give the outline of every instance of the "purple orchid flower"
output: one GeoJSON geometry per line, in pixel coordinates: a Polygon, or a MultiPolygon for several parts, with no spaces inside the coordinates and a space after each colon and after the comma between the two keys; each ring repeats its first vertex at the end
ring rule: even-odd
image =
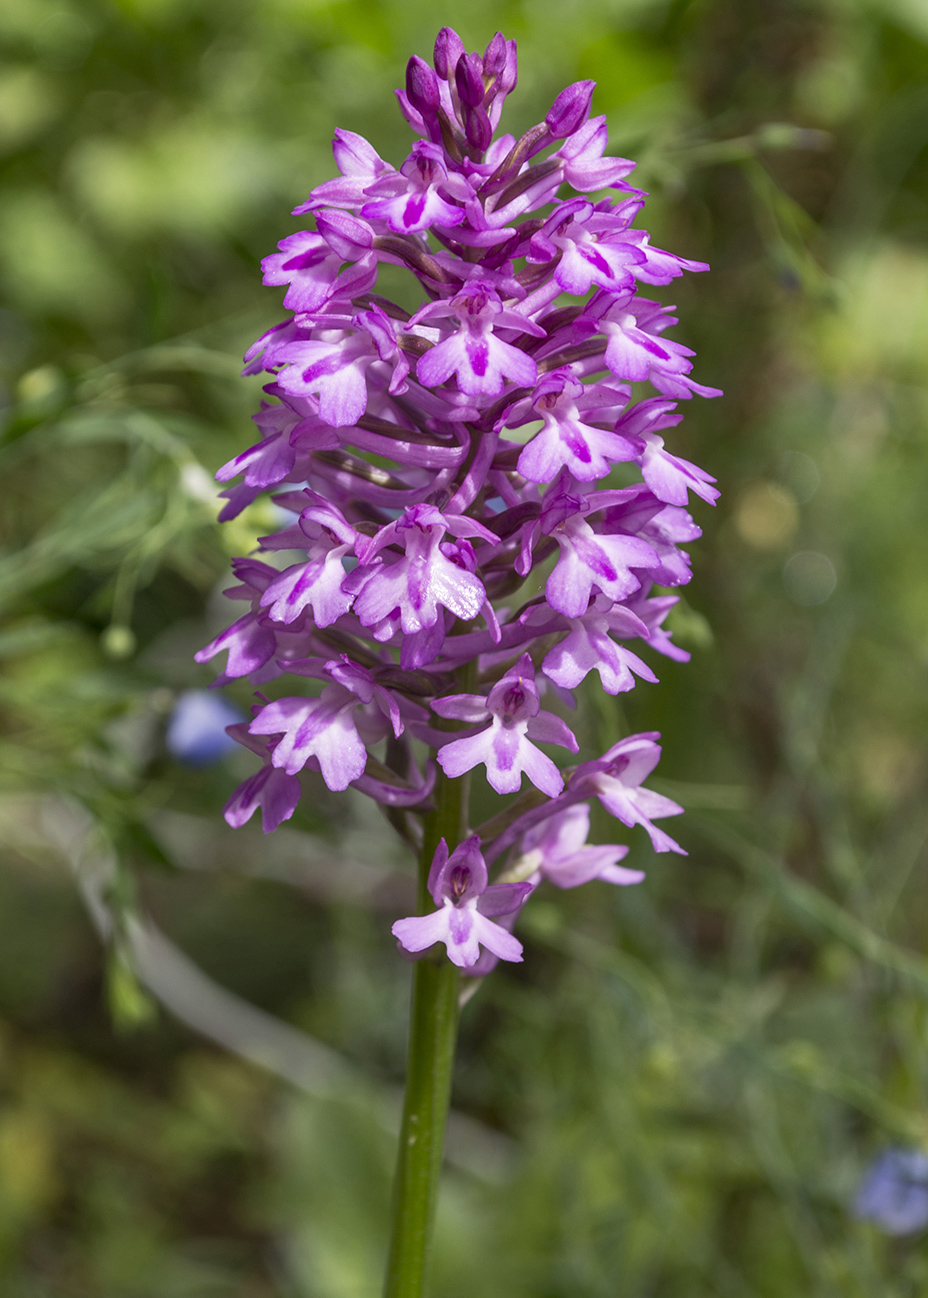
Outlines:
{"type": "Polygon", "coordinates": [[[597,796],[606,810],[628,826],[641,825],[647,831],[656,852],[673,851],[686,856],[684,849],[665,833],[652,824],[653,819],[682,814],[684,809],[672,800],[640,785],[658,763],[661,750],[656,741],[660,736],[654,732],[635,735],[621,741],[608,750],[601,759],[580,765],[571,780],[578,787],[587,788],[597,796]]]}
{"type": "MultiPolygon", "coordinates": [[[[272,764],[293,775],[303,768],[310,757],[315,757],[330,789],[341,791],[365,772],[367,753],[355,713],[361,708],[374,704],[378,712],[388,720],[395,736],[399,736],[404,728],[398,705],[387,690],[377,684],[369,671],[350,662],[344,654],[341,661],[332,660],[324,663],[290,664],[290,670],[306,675],[320,675],[329,680],[318,699],[286,697],[266,705],[249,727],[251,735],[281,735],[272,755],[272,764]]],[[[381,723],[375,736],[379,738],[385,728],[381,723]]]]}
{"type": "Polygon", "coordinates": [[[519,790],[523,771],[539,789],[553,797],[563,789],[563,779],[553,761],[541,752],[532,741],[553,743],[577,753],[578,743],[565,723],[553,714],[541,710],[532,660],[527,653],[497,683],[486,698],[467,694],[447,696],[432,703],[432,708],[442,716],[472,722],[491,722],[485,729],[445,744],[439,749],[438,760],[447,775],[454,779],[482,763],[486,765],[488,782],[500,794],[519,790]]]}
{"type": "Polygon", "coordinates": [[[623,435],[585,423],[580,418],[578,402],[585,393],[585,388],[566,367],[552,372],[538,383],[532,396],[531,413],[543,421],[542,428],[521,452],[517,464],[518,472],[531,482],[546,483],[553,481],[564,468],[578,481],[588,482],[607,476],[614,463],[637,458],[637,446],[623,435]]]}
{"type": "Polygon", "coordinates": [[[522,841],[520,858],[508,873],[526,878],[536,884],[544,879],[563,889],[576,887],[596,879],[623,886],[639,883],[646,877],[642,871],[626,868],[616,864],[628,854],[628,847],[623,845],[592,846],[587,844],[590,827],[590,809],[587,803],[575,803],[545,820],[527,832],[522,841]]]}
{"type": "Polygon", "coordinates": [[[290,317],[265,332],[245,354],[245,374],[265,376],[258,441],[221,468],[225,518],[236,517],[267,490],[290,519],[260,542],[259,555],[233,563],[244,612],[196,656],[201,663],[227,652],[222,681],[245,677],[281,697],[260,696],[252,721],[232,734],[261,758],[261,769],[234,793],[225,814],[240,825],[260,806],[265,830],[293,815],[302,770],[318,771],[330,789],[356,788],[380,802],[412,842],[438,782],[481,768],[497,794],[516,793],[527,778],[545,797],[499,832],[436,857],[432,870],[433,915],[400,921],[396,931],[408,951],[444,941],[452,960],[476,977],[521,949],[509,930],[527,893],[488,887],[484,861],[521,851],[520,868],[565,888],[593,878],[626,884],[640,877],[620,864],[625,848],[588,846],[589,802],[594,796],[624,826],[643,826],[657,852],[684,850],[652,822],[682,809],[642,784],[661,753],[654,734],[630,736],[564,778],[543,745],[578,751],[575,735],[557,713],[591,672],[612,695],[655,681],[654,654],[687,661],[663,624],[692,573],[687,547],[701,532],[686,508],[689,497],[714,505],[718,492],[711,475],[675,452],[678,402],[719,394],[693,378],[694,353],[672,337],[675,309],[641,293],[707,267],[653,246],[639,221],[647,196],[628,182],[634,163],[608,154],[606,118],[592,115],[594,83],[582,80],[560,91],[546,115],[517,138],[499,129],[505,101],[517,84],[516,44],[497,32],[481,55],[445,27],[436,42],[433,64],[414,56],[397,100],[417,139],[396,167],[353,131],[337,130],[332,147],[339,175],[316,186],[298,209],[312,227],[287,236],[262,264],[266,283],[283,287],[290,317]],[[379,292],[384,265],[417,285],[419,308],[411,311],[379,292]],[[470,694],[460,682],[471,664],[480,683],[470,694]],[[435,716],[464,723],[458,731],[439,730],[435,716]],[[619,463],[626,486],[609,485],[619,463]]]}
{"type": "Polygon", "coordinates": [[[612,603],[598,595],[582,617],[570,620],[570,633],[549,651],[541,665],[545,674],[560,687],[570,690],[575,689],[592,669],[599,673],[603,689],[613,695],[635,688],[634,675],[656,684],[657,678],[649,666],[636,654],[611,640],[611,633],[649,640],[648,628],[641,619],[626,606],[612,603]]]}
{"type": "Polygon", "coordinates": [[[539,526],[541,532],[551,535],[561,549],[558,562],[546,585],[546,596],[551,606],[568,617],[578,618],[586,611],[594,588],[614,601],[620,601],[638,590],[642,584],[635,570],[657,567],[658,559],[653,547],[641,538],[619,533],[612,535],[595,532],[583,515],[595,507],[595,501],[571,490],[566,472],[562,472],[558,482],[545,496],[539,526]]]}
{"type": "Polygon", "coordinates": [[[460,330],[435,346],[423,356],[418,365],[417,377],[426,387],[435,387],[455,375],[461,391],[471,396],[496,397],[502,392],[506,378],[519,385],[534,383],[537,372],[535,362],[522,350],[496,336],[494,329],[507,327],[537,337],[544,337],[544,331],[532,321],[505,308],[494,288],[488,283],[474,281],[448,303],[432,303],[421,309],[413,319],[416,324],[453,314],[461,324],[460,330]]]}
{"type": "Polygon", "coordinates": [[[491,920],[518,911],[534,887],[530,882],[488,885],[487,868],[480,850],[480,838],[475,835],[463,841],[450,855],[445,839],[441,839],[432,864],[428,881],[429,891],[438,909],[427,915],[402,919],[392,925],[392,932],[406,951],[418,953],[439,942],[445,943],[449,960],[463,968],[477,964],[481,945],[498,958],[520,963],[522,959],[522,945],[512,934],[491,920]]]}
{"type": "Polygon", "coordinates": [[[271,755],[277,742],[276,738],[266,739],[251,735],[247,721],[227,726],[226,732],[233,740],[262,757],[263,765],[257,772],[237,788],[224,807],[223,816],[232,828],[241,828],[260,806],[262,817],[262,826],[265,833],[273,832],[280,823],[291,818],[298,804],[301,794],[300,782],[295,776],[273,765],[271,755]]]}
{"type": "Polygon", "coordinates": [[[486,593],[479,579],[442,551],[441,542],[448,532],[455,537],[479,537],[494,543],[498,537],[477,520],[456,514],[445,514],[433,506],[424,503],[409,507],[399,519],[383,528],[361,552],[359,566],[346,583],[346,589],[355,592],[354,610],[364,626],[375,627],[398,609],[401,630],[408,635],[436,625],[440,605],[463,620],[475,619],[486,601],[486,593]],[[391,545],[404,547],[404,556],[387,563],[382,561],[382,552],[391,545]]]}
{"type": "Polygon", "coordinates": [[[463,204],[473,196],[473,189],[462,176],[445,168],[443,149],[434,143],[420,142],[413,146],[412,153],[399,172],[387,175],[369,187],[366,193],[372,198],[361,209],[362,218],[385,221],[393,232],[407,235],[421,233],[434,226],[455,227],[465,219],[463,204]]]}

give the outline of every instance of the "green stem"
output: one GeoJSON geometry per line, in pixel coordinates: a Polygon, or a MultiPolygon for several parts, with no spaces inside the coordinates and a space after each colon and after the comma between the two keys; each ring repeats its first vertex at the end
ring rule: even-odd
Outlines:
{"type": "MultiPolygon", "coordinates": [[[[438,961],[425,957],[414,966],[405,1100],[394,1189],[393,1228],[384,1291],[385,1298],[422,1298],[428,1264],[449,1103],[457,1031],[460,978],[458,969],[442,954],[438,961]]],[[[464,836],[467,813],[467,779],[448,780],[440,772],[435,789],[435,809],[426,817],[419,869],[418,914],[434,909],[427,885],[429,869],[439,840],[444,836],[451,851],[464,836]]]]}

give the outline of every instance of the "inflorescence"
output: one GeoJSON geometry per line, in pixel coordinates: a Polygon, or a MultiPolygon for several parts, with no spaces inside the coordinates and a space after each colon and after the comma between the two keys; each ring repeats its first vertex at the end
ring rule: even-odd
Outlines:
{"type": "Polygon", "coordinates": [[[643,876],[617,864],[628,848],[586,846],[592,797],[627,826],[642,825],[657,852],[683,850],[652,821],[682,812],[675,802],[641,786],[660,758],[657,733],[632,735],[564,777],[544,747],[579,750],[571,729],[541,703],[544,694],[565,699],[593,669],[610,695],[657,677],[629,645],[637,640],[676,660],[688,659],[662,625],[677,597],[658,591],[690,580],[689,558],[680,545],[701,535],[685,508],[689,491],[714,504],[714,478],[666,450],[662,434],[681,421],[678,400],[720,394],[692,380],[692,350],[665,337],[674,310],[638,293],[705,266],[650,246],[648,233],[633,226],[647,196],[626,182],[634,163],[606,155],[606,118],[589,116],[594,82],[578,82],[561,91],[544,120],[519,138],[493,134],[517,78],[516,45],[497,33],[481,57],[445,27],[436,41],[434,67],[413,57],[399,105],[419,139],[398,171],[353,131],[337,130],[333,152],[341,175],[316,187],[295,214],[312,214],[316,229],[292,234],[263,263],[265,285],[288,285],[283,304],[294,314],[262,336],[246,354],[246,374],[271,374],[257,422],[262,440],[219,470],[229,520],[268,489],[292,520],[260,548],[299,556],[283,569],[254,556],[233,561],[239,585],[226,593],[249,609],[196,656],[201,663],[227,649],[226,681],[245,676],[258,686],[287,674],[319,680],[322,692],[265,699],[229,733],[264,761],[226,804],[226,820],[240,827],[260,806],[265,832],[292,816],[300,795],[299,771],[318,770],[330,790],[355,787],[384,805],[396,826],[414,843],[436,779],[435,760],[451,779],[482,765],[498,794],[518,792],[524,773],[537,790],[450,853],[442,840],[428,880],[436,911],[397,922],[393,931],[408,952],[443,941],[452,960],[472,976],[522,954],[511,928],[525,898],[542,878],[568,888],[595,878],[626,885],[643,876]],[[424,301],[414,314],[375,292],[382,264],[402,267],[416,279],[424,301]],[[600,486],[619,462],[628,466],[624,486],[600,486]],[[489,884],[486,866],[510,853],[499,882],[489,884]]]}

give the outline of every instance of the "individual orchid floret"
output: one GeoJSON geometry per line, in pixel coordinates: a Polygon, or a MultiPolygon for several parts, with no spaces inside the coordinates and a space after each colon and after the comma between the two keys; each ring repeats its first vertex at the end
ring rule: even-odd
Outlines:
{"type": "Polygon", "coordinates": [[[391,173],[368,189],[369,200],[360,211],[364,219],[386,221],[391,230],[399,234],[416,234],[429,230],[432,226],[453,227],[464,221],[465,214],[462,204],[472,197],[473,191],[463,176],[446,170],[443,151],[437,144],[419,141],[398,173],[391,173]],[[448,199],[459,199],[457,205],[448,199]]]}
{"type": "MultiPolygon", "coordinates": [[[[251,735],[281,735],[272,753],[272,764],[295,776],[313,756],[318,762],[324,779],[330,790],[341,791],[365,772],[367,753],[355,713],[362,707],[373,704],[388,721],[396,737],[402,733],[403,725],[398,706],[387,690],[376,684],[369,671],[352,663],[343,655],[342,659],[310,664],[304,668],[305,674],[318,676],[328,681],[318,698],[288,697],[266,704],[249,726],[251,735]]],[[[381,721],[380,734],[386,730],[381,721]]]]}
{"type": "Polygon", "coordinates": [[[648,233],[642,230],[628,231],[627,237],[644,254],[641,262],[637,263],[633,271],[635,278],[649,284],[658,285],[666,285],[686,271],[693,273],[708,271],[710,267],[707,263],[691,260],[651,246],[648,233]]]}
{"type": "Polygon", "coordinates": [[[383,160],[365,138],[352,131],[336,128],[333,143],[333,153],[336,164],[342,174],[340,178],[324,182],[315,188],[306,202],[294,209],[293,214],[298,216],[325,206],[353,209],[363,205],[366,190],[383,176],[394,171],[393,166],[383,160]]]}
{"type": "Polygon", "coordinates": [[[499,794],[519,791],[523,771],[536,786],[550,797],[558,796],[563,787],[563,779],[554,762],[539,750],[532,741],[553,743],[577,753],[577,741],[567,725],[552,713],[541,711],[534,667],[530,655],[526,653],[494,686],[487,697],[466,694],[449,696],[435,700],[431,706],[439,715],[472,723],[491,722],[486,728],[443,745],[438,752],[438,761],[448,777],[455,778],[484,763],[489,783],[499,794]]]}
{"type": "Polygon", "coordinates": [[[291,341],[279,349],[279,357],[285,367],[278,377],[278,383],[285,392],[299,397],[317,395],[319,414],[326,423],[335,427],[345,427],[356,423],[366,409],[368,398],[367,373],[371,366],[386,361],[390,368],[389,391],[396,394],[405,391],[405,377],[409,370],[409,363],[400,347],[393,323],[379,306],[374,305],[371,311],[359,313],[352,319],[356,332],[341,332],[334,338],[291,341]]]}
{"type": "Polygon", "coordinates": [[[295,564],[283,571],[262,595],[261,602],[275,622],[290,624],[307,609],[311,609],[315,625],[321,629],[330,626],[350,609],[352,601],[351,595],[344,590],[345,570],[342,560],[352,551],[352,543],[337,543],[324,529],[318,528],[319,535],[309,549],[307,562],[295,564]]]}
{"type": "Polygon", "coordinates": [[[472,281],[448,303],[438,302],[426,306],[412,320],[418,324],[444,316],[455,315],[461,328],[427,352],[418,363],[417,378],[427,387],[436,387],[455,375],[461,391],[470,396],[493,398],[500,396],[506,379],[520,385],[534,384],[537,373],[536,362],[523,351],[498,337],[493,330],[500,328],[513,328],[536,337],[544,337],[544,330],[516,312],[506,309],[492,285],[481,281],[472,281]]]}
{"type": "Polygon", "coordinates": [[[238,619],[193,656],[196,662],[204,664],[223,651],[228,651],[226,677],[230,679],[248,675],[260,669],[273,657],[276,647],[275,635],[259,605],[263,593],[278,574],[275,568],[254,559],[233,560],[233,571],[243,584],[224,592],[228,598],[251,600],[253,610],[238,619]]]}
{"type": "Polygon", "coordinates": [[[250,734],[247,721],[226,727],[227,734],[238,743],[260,755],[264,760],[261,768],[234,791],[223,810],[224,818],[231,827],[240,829],[260,806],[262,817],[262,828],[265,833],[273,832],[280,823],[291,818],[299,802],[301,791],[299,779],[272,764],[271,754],[277,742],[276,737],[267,740],[250,734]]]}
{"type": "Polygon", "coordinates": [[[638,319],[655,304],[630,297],[615,301],[599,319],[598,327],[606,335],[607,341],[605,356],[606,364],[615,376],[634,382],[646,380],[654,374],[687,374],[693,365],[689,359],[694,353],[682,344],[655,336],[653,322],[638,319]]]}
{"type": "Polygon", "coordinates": [[[401,919],[392,926],[392,932],[405,950],[418,954],[438,942],[444,943],[450,961],[464,969],[476,964],[482,946],[498,958],[514,962],[522,961],[522,945],[509,931],[492,922],[493,918],[517,912],[533,888],[529,882],[488,885],[487,869],[480,848],[480,838],[475,835],[458,845],[450,855],[444,837],[440,841],[429,873],[428,889],[438,910],[426,915],[401,919]]]}
{"type": "Polygon", "coordinates": [[[307,231],[301,231],[286,237],[278,243],[278,252],[262,259],[263,283],[267,285],[289,285],[284,301],[285,307],[296,312],[317,311],[333,294],[335,281],[342,263],[342,257],[333,250],[320,234],[307,231]]]}
{"type": "Polygon", "coordinates": [[[440,548],[446,532],[457,537],[477,537],[496,543],[497,536],[477,520],[456,514],[444,514],[434,506],[422,503],[408,508],[400,518],[385,527],[360,552],[360,565],[346,582],[346,589],[355,592],[354,610],[364,626],[375,626],[398,610],[402,632],[409,635],[435,625],[442,606],[464,621],[477,617],[487,598],[481,581],[470,571],[451,560],[440,548]],[[383,551],[390,546],[401,546],[404,551],[403,557],[383,563],[383,551]]]}
{"type": "Polygon", "coordinates": [[[580,618],[570,620],[570,633],[549,651],[542,664],[542,670],[556,685],[569,690],[575,689],[592,669],[598,671],[603,690],[612,695],[631,690],[635,685],[634,674],[654,684],[658,679],[644,661],[630,650],[611,639],[611,633],[648,639],[648,628],[637,615],[621,604],[612,604],[602,596],[597,596],[586,613],[580,618]]]}
{"type": "Polygon", "coordinates": [[[543,422],[542,428],[521,452],[517,465],[518,473],[533,483],[551,483],[564,467],[578,481],[589,482],[606,476],[614,463],[636,459],[636,445],[622,435],[582,422],[576,401],[585,391],[584,385],[565,367],[545,375],[534,390],[531,409],[543,422]]]}
{"type": "Polygon", "coordinates": [[[634,169],[636,163],[624,158],[603,156],[608,140],[608,130],[605,115],[592,118],[566,139],[549,161],[558,163],[560,176],[579,192],[590,192],[611,187],[628,188],[620,184],[634,169]]]}
{"type": "Polygon", "coordinates": [[[679,596],[672,595],[653,597],[643,597],[643,592],[638,592],[628,603],[627,607],[648,627],[648,645],[656,651],[678,662],[689,662],[692,656],[688,651],[673,643],[673,632],[665,628],[663,624],[672,610],[679,602],[679,596]]]}
{"type": "Polygon", "coordinates": [[[597,328],[606,335],[605,363],[615,376],[634,382],[648,380],[659,392],[672,397],[688,399],[695,393],[707,397],[721,395],[720,390],[700,385],[690,378],[692,350],[673,340],[658,337],[675,320],[661,304],[628,294],[613,300],[607,295],[591,303],[591,317],[597,317],[597,328]]]}
{"type": "Polygon", "coordinates": [[[688,854],[679,844],[651,822],[655,819],[682,814],[684,809],[670,799],[651,790],[641,787],[642,782],[653,770],[660,758],[660,745],[655,742],[660,736],[656,731],[634,735],[621,741],[608,750],[600,760],[582,764],[571,779],[571,787],[588,789],[597,796],[605,809],[628,826],[641,825],[647,831],[656,852],[672,851],[684,855],[688,854]]]}
{"type": "MultiPolygon", "coordinates": [[[[309,421],[304,419],[284,403],[272,405],[266,402],[253,419],[262,433],[262,440],[221,467],[215,474],[217,481],[226,482],[239,475],[243,475],[244,484],[259,490],[276,486],[288,479],[297,468],[297,450],[290,438],[296,437],[302,450],[307,449],[306,443],[311,440],[312,449],[333,449],[339,444],[335,431],[317,420],[313,423],[311,439],[307,437],[309,421]]],[[[304,475],[298,474],[297,481],[304,475]]],[[[300,469],[304,462],[301,458],[300,469]]]]}
{"type": "Polygon", "coordinates": [[[617,212],[600,210],[586,199],[574,199],[557,207],[543,227],[531,239],[528,260],[533,263],[545,263],[560,255],[553,272],[555,282],[566,292],[577,295],[586,294],[593,285],[617,292],[624,292],[634,288],[635,270],[646,261],[645,254],[629,236],[626,220],[617,212]]]}
{"type": "Polygon", "coordinates": [[[638,458],[645,483],[659,500],[675,506],[686,506],[688,502],[688,492],[692,491],[713,506],[721,493],[712,485],[716,479],[691,462],[672,454],[665,449],[664,441],[657,433],[645,432],[640,436],[643,447],[638,458]]]}
{"type": "Polygon", "coordinates": [[[653,547],[639,537],[622,534],[611,535],[596,533],[584,516],[596,503],[570,489],[568,477],[565,470],[556,484],[545,496],[539,525],[540,531],[553,537],[560,549],[558,563],[546,582],[546,595],[551,606],[568,617],[577,618],[586,612],[592,593],[597,590],[613,601],[621,601],[640,587],[641,582],[635,571],[657,567],[658,559],[653,547]]]}
{"type": "Polygon", "coordinates": [[[574,803],[544,820],[525,834],[518,859],[506,872],[506,878],[524,878],[536,884],[545,879],[561,889],[576,887],[596,879],[622,886],[637,884],[645,878],[644,872],[617,865],[628,854],[629,848],[623,845],[587,845],[590,827],[590,809],[587,803],[574,803]]]}

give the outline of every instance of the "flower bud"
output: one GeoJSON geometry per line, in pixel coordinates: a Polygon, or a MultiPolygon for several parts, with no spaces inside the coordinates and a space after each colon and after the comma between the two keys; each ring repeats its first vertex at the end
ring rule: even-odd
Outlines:
{"type": "Polygon", "coordinates": [[[479,56],[475,54],[469,55],[465,53],[459,58],[455,70],[455,80],[458,93],[462,102],[473,107],[481,106],[484,100],[485,92],[479,56]]]}
{"type": "Polygon", "coordinates": [[[374,235],[369,225],[343,211],[331,209],[316,213],[317,230],[332,250],[347,260],[355,260],[374,246],[374,235]]]}
{"type": "Polygon", "coordinates": [[[436,72],[441,79],[448,81],[451,77],[458,60],[464,52],[465,48],[462,40],[454,30],[445,26],[438,34],[434,49],[434,64],[436,72]]]}
{"type": "Polygon", "coordinates": [[[497,77],[497,93],[508,95],[515,88],[518,78],[518,66],[516,41],[506,41],[506,53],[504,63],[497,77]]]}
{"type": "Polygon", "coordinates": [[[483,56],[483,70],[485,77],[496,76],[505,65],[507,52],[507,42],[499,30],[490,41],[483,56]]]}
{"type": "Polygon", "coordinates": [[[558,95],[546,117],[545,122],[553,139],[564,138],[574,133],[586,122],[589,116],[593,91],[596,85],[595,81],[581,81],[568,86],[558,95]]]}
{"type": "Polygon", "coordinates": [[[436,74],[426,62],[417,56],[413,56],[409,61],[406,72],[406,90],[409,101],[420,113],[431,114],[437,110],[441,103],[436,74]]]}
{"type": "Polygon", "coordinates": [[[465,103],[461,106],[466,139],[470,145],[481,152],[485,151],[489,146],[492,140],[493,128],[486,111],[482,105],[473,107],[465,103]]]}

